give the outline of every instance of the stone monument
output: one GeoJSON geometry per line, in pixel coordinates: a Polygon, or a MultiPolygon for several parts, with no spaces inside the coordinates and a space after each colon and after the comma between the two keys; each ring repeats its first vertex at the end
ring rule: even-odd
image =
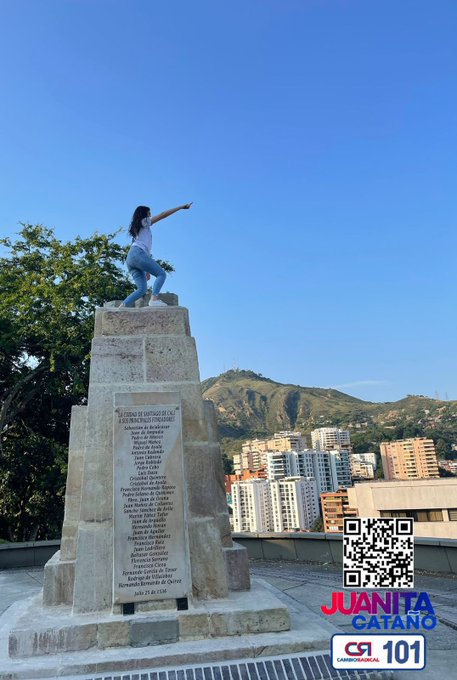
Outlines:
{"type": "Polygon", "coordinates": [[[61,549],[45,566],[43,602],[26,611],[9,633],[9,655],[16,658],[117,647],[138,647],[203,638],[290,629],[289,610],[268,592],[251,594],[248,561],[245,549],[232,541],[225,495],[224,478],[213,404],[202,399],[196,345],[191,336],[187,309],[178,306],[176,296],[168,295],[169,307],[120,309],[110,306],[96,309],[87,406],[74,406],[71,420],[68,473],[61,549]]]}

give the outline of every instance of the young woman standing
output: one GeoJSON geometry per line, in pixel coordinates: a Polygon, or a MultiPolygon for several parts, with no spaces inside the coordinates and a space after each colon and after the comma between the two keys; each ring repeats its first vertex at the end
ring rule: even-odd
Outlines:
{"type": "Polygon", "coordinates": [[[152,290],[152,295],[148,305],[153,307],[168,306],[157,297],[166,279],[166,272],[151,256],[152,240],[151,226],[180,210],[191,208],[192,202],[163,212],[155,216],[151,215],[150,207],[138,206],[134,212],[128,232],[132,236],[133,242],[126,259],[128,269],[134,280],[137,289],[123,301],[121,306],[133,307],[135,302],[147,292],[147,282],[151,274],[156,277],[152,290]]]}

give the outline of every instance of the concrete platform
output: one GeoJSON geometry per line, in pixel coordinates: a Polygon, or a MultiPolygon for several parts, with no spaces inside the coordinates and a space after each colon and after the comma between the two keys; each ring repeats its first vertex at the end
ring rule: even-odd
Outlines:
{"type": "MultiPolygon", "coordinates": [[[[20,635],[21,626],[27,623],[30,630],[40,625],[44,631],[61,619],[55,611],[47,615],[47,620],[43,619],[43,609],[39,604],[39,595],[13,604],[0,618],[0,680],[37,680],[41,678],[61,677],[84,674],[117,673],[148,668],[177,666],[185,664],[264,656],[300,652],[304,650],[327,648],[330,631],[327,625],[321,625],[314,616],[309,617],[297,616],[297,612],[292,612],[292,630],[280,632],[285,618],[279,614],[287,608],[277,597],[278,591],[265,582],[256,580],[250,592],[231,594],[231,600],[198,604],[200,618],[221,625],[219,629],[214,628],[208,638],[196,640],[182,639],[172,643],[140,640],[139,644],[148,646],[106,648],[90,646],[86,649],[77,651],[46,653],[46,642],[40,656],[31,656],[32,648],[43,644],[38,636],[20,635]],[[232,617],[243,616],[243,612],[250,613],[242,634],[231,634],[230,623],[232,617]],[[12,651],[21,653],[21,657],[12,658],[7,655],[12,639],[16,639],[18,646],[12,651]],[[270,629],[276,627],[276,632],[263,632],[259,627],[263,620],[270,629]],[[252,617],[254,607],[260,615],[252,617]],[[278,625],[271,619],[278,615],[278,625]],[[18,632],[11,637],[12,629],[18,632]]],[[[135,617],[112,617],[104,623],[108,626],[114,624],[129,625],[128,618],[134,618],[137,628],[136,635],[141,635],[142,622],[151,618],[136,615],[135,617]]],[[[80,618],[88,622],[89,616],[79,616],[77,624],[81,626],[80,618]]],[[[164,625],[170,614],[164,612],[162,616],[164,625]]],[[[106,628],[103,640],[109,639],[109,628],[106,628]]],[[[112,629],[113,639],[119,630],[112,629]]],[[[76,623],[67,619],[69,626],[76,623]]],[[[89,627],[89,636],[95,632],[89,627]]],[[[59,641],[58,633],[52,639],[59,641]]],[[[186,633],[192,630],[191,624],[186,633]]]]}
{"type": "Polygon", "coordinates": [[[65,605],[46,607],[42,605],[41,594],[32,598],[18,607],[16,617],[9,622],[9,654],[11,658],[22,658],[115,647],[132,647],[136,648],[195,640],[233,636],[255,633],[279,632],[290,630],[290,616],[287,607],[261,583],[256,582],[248,592],[231,592],[226,599],[199,601],[189,604],[189,609],[184,611],[166,609],[126,615],[118,615],[94,613],[72,614],[71,606],[65,605]]]}
{"type": "MultiPolygon", "coordinates": [[[[87,653],[83,652],[59,657],[57,672],[46,675],[46,659],[23,660],[11,663],[6,654],[6,642],[4,634],[0,643],[0,678],[10,680],[53,679],[65,677],[65,680],[104,680],[109,677],[121,680],[154,680],[148,669],[175,671],[193,663],[203,665],[225,660],[252,662],[256,660],[293,654],[310,656],[327,652],[332,634],[354,632],[348,617],[339,614],[331,623],[320,611],[321,604],[330,603],[332,590],[341,590],[342,577],[341,568],[334,566],[278,561],[252,561],[251,573],[257,579],[261,578],[268,589],[290,609],[293,629],[287,633],[251,635],[214,639],[202,642],[190,641],[173,645],[130,650],[128,658],[119,649],[87,653]],[[84,659],[91,660],[95,654],[101,664],[98,674],[84,672],[84,659]],[[173,656],[174,649],[180,652],[179,660],[173,656]],[[158,652],[162,653],[161,662],[157,657],[158,652]]],[[[429,592],[439,620],[436,630],[424,631],[427,641],[427,667],[422,671],[397,671],[382,674],[377,677],[392,677],[396,680],[457,680],[456,650],[457,646],[457,578],[431,574],[417,574],[415,580],[415,589],[429,592]]],[[[0,611],[5,613],[0,619],[0,626],[11,619],[20,598],[39,593],[43,569],[33,569],[0,571],[0,611]]],[[[287,675],[272,674],[267,680],[287,679],[287,675]]],[[[171,680],[171,676],[160,676],[156,680],[171,680]]],[[[187,680],[188,676],[179,671],[183,680],[187,680]]],[[[173,680],[181,680],[177,673],[173,680]]],[[[340,678],[335,670],[334,678],[340,678]]]]}

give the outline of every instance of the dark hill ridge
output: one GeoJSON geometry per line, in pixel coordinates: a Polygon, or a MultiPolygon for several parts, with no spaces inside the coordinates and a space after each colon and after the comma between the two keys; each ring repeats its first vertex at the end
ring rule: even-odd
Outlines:
{"type": "Polygon", "coordinates": [[[451,441],[457,442],[457,402],[441,401],[421,396],[409,396],[396,402],[376,403],[362,400],[333,389],[303,387],[298,385],[282,384],[248,370],[231,370],[218,376],[203,381],[202,386],[204,398],[212,400],[215,405],[222,438],[237,439],[267,436],[278,430],[300,430],[306,434],[316,427],[331,426],[347,427],[355,432],[372,431],[377,432],[395,430],[397,436],[432,436],[430,431],[436,431],[437,436],[445,436],[450,448],[451,441]]]}

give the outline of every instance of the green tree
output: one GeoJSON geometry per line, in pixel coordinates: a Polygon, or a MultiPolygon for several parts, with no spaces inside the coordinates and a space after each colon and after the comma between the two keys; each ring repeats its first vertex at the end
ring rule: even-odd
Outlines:
{"type": "Polygon", "coordinates": [[[316,532],[323,533],[324,529],[323,518],[320,516],[315,520],[310,529],[312,532],[316,532]]]}
{"type": "Polygon", "coordinates": [[[439,476],[445,478],[451,477],[455,478],[455,475],[451,472],[441,467],[438,468],[439,472],[439,476]]]}
{"type": "Polygon", "coordinates": [[[438,459],[446,459],[451,452],[451,446],[446,440],[442,438],[438,438],[435,443],[435,448],[436,454],[438,459]]]}
{"type": "Polygon", "coordinates": [[[225,452],[222,452],[222,457],[224,472],[225,475],[229,475],[234,474],[234,470],[233,459],[228,456],[225,452]]]}
{"type": "MultiPolygon", "coordinates": [[[[72,405],[85,403],[88,383],[91,338],[93,334],[94,308],[108,300],[123,299],[133,288],[122,266],[128,249],[113,241],[115,234],[97,234],[85,239],[79,237],[73,242],[60,242],[52,230],[40,225],[23,224],[16,241],[6,238],[0,240],[3,251],[0,261],[0,413],[0,537],[13,541],[58,537],[62,519],[70,414],[72,405]]],[[[162,263],[169,270],[173,269],[168,263],[162,263]]]]}

